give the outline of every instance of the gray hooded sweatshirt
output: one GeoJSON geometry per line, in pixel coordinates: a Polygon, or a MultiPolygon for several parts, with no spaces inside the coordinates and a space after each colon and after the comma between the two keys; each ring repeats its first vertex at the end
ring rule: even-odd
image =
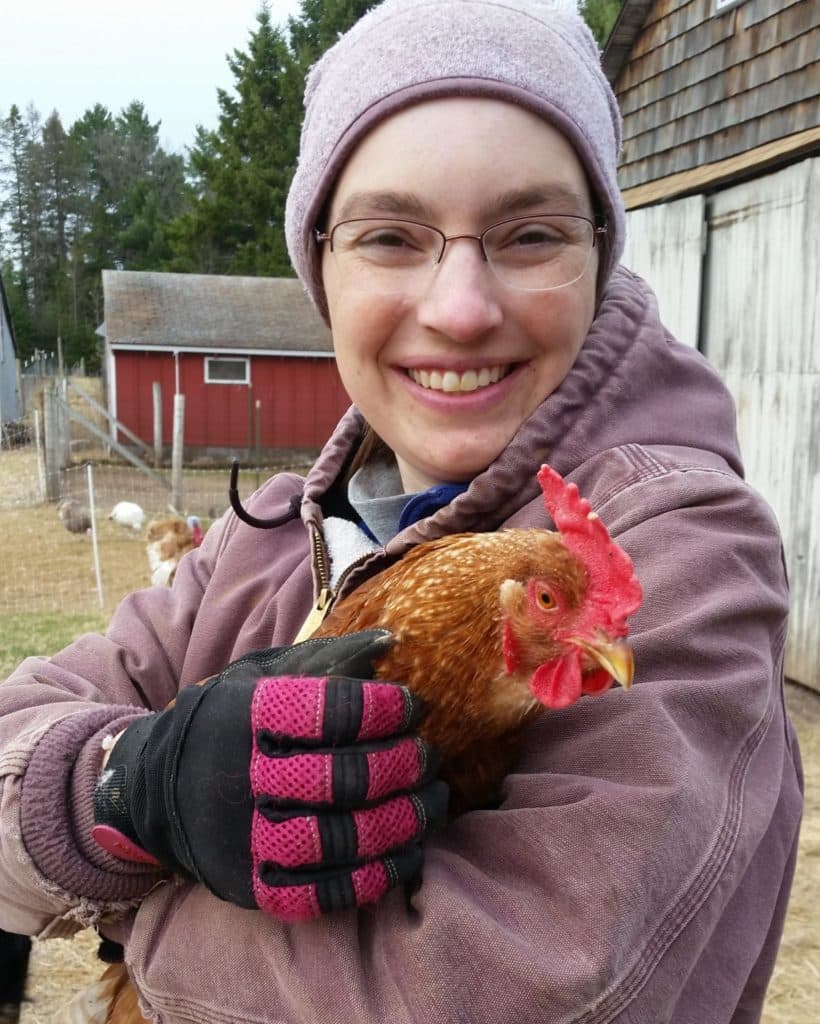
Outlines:
{"type": "Polygon", "coordinates": [[[802,801],[799,751],[783,703],[782,669],[787,619],[787,588],[777,524],[767,504],[743,482],[731,398],[702,356],[674,342],[660,324],[654,297],[642,281],[618,269],[572,371],[520,429],[505,452],[444,509],[406,529],[342,580],[345,591],[419,541],[458,531],[549,525],[534,475],[543,462],[575,482],[633,561],[646,596],[630,630],[636,663],[636,685],[545,714],[527,728],[500,807],[467,813],[427,840],[423,883],[411,897],[395,891],[377,905],[291,926],[220,901],[203,887],[115,861],[89,838],[102,739],[249,650],[292,642],[324,582],[321,501],[359,439],[362,419],[354,408],[345,416],[306,480],[285,473],[270,480],[251,500],[254,515],[282,518],[276,529],[254,530],[229,513],[209,530],[202,547],[182,560],[172,589],[152,588],[127,597],[104,636],[85,636],[52,658],[28,659],[0,689],[0,928],[30,933],[66,934],[81,924],[95,924],[126,945],[126,959],[147,1013],[165,1024],[343,1024],[604,1024],[748,1024],[757,1021],[779,942],[793,869],[802,801]]]}

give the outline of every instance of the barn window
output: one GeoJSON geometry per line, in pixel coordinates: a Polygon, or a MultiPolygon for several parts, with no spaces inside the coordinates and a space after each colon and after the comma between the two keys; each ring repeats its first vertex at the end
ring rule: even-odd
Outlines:
{"type": "Polygon", "coordinates": [[[250,384],[250,367],[248,358],[206,357],[205,362],[205,383],[250,384]]]}

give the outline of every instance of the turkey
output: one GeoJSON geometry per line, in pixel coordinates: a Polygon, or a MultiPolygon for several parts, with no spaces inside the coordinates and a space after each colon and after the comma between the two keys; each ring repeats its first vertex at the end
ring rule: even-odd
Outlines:
{"type": "Polygon", "coordinates": [[[84,535],[90,532],[92,525],[91,516],[89,510],[77,500],[73,498],[61,500],[57,506],[57,513],[63,525],[68,532],[75,534],[84,535]]]}

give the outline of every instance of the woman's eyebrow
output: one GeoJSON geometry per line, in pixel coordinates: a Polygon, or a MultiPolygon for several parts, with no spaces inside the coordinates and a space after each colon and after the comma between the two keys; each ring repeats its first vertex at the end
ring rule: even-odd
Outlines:
{"type": "Polygon", "coordinates": [[[558,213],[590,215],[589,198],[581,192],[562,184],[546,184],[527,188],[509,190],[494,197],[483,204],[480,213],[481,217],[486,220],[505,217],[528,212],[558,213]]]}
{"type": "MultiPolygon", "coordinates": [[[[479,219],[485,222],[531,211],[590,215],[588,196],[570,187],[560,184],[547,184],[509,190],[499,194],[482,203],[479,212],[479,219]]],[[[355,191],[344,200],[336,216],[336,222],[366,216],[392,215],[430,222],[433,217],[432,209],[414,193],[389,190],[355,191]]]]}
{"type": "Polygon", "coordinates": [[[417,195],[409,192],[391,191],[359,191],[348,196],[339,209],[335,220],[339,221],[364,216],[387,214],[423,219],[431,216],[430,211],[417,195]]]}

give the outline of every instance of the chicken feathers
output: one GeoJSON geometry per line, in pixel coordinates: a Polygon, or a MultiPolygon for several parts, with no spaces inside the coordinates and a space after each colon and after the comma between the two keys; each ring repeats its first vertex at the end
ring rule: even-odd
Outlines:
{"type": "Polygon", "coordinates": [[[632,652],[624,641],[627,618],[639,607],[642,593],[629,558],[615,543],[574,484],[567,484],[550,467],[542,467],[539,477],[547,509],[559,530],[519,529],[453,535],[418,545],[399,561],[365,582],[333,608],[314,636],[330,636],[376,627],[388,629],[397,640],[389,653],[376,664],[377,677],[403,682],[430,706],[420,731],[442,754],[443,776],[451,786],[453,810],[479,805],[495,799],[514,752],[519,729],[544,707],[563,708],[585,695],[600,694],[616,680],[628,688],[633,676],[632,652]]]}

